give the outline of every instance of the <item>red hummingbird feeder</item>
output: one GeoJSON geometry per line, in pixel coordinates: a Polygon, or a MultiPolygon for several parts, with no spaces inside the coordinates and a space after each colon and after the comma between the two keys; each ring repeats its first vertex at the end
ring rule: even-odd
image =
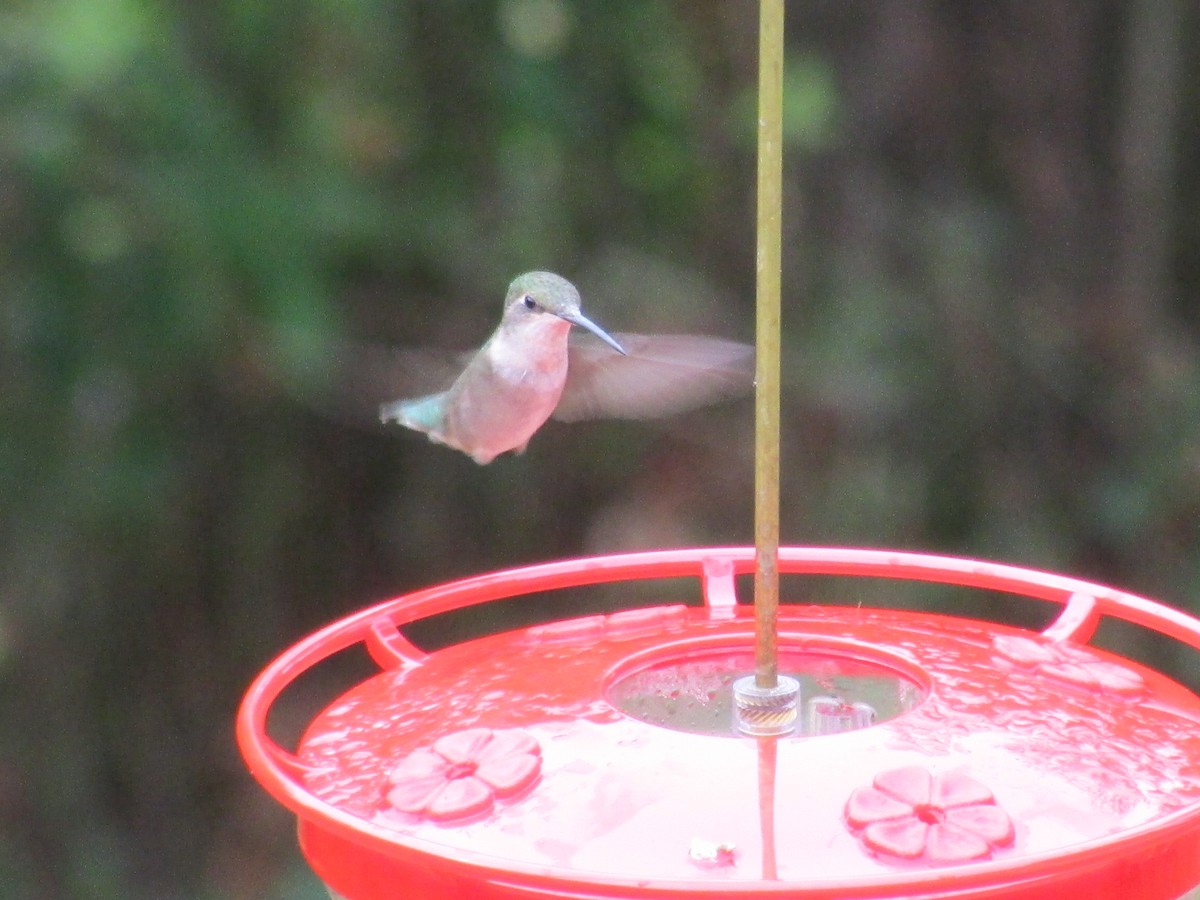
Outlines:
{"type": "Polygon", "coordinates": [[[800,689],[781,709],[743,708],[736,684],[754,666],[754,611],[736,602],[734,576],[755,570],[753,548],[662,551],[572,560],[487,574],[406,594],[336,622],[283,653],[252,683],[238,716],[238,741],[252,773],[275,798],[297,815],[302,852],[334,896],[354,900],[405,898],[838,898],[1063,898],[1171,900],[1200,882],[1200,697],[1161,673],[1091,645],[1089,640],[1102,617],[1120,618],[1200,649],[1200,621],[1142,597],[1064,576],[969,559],[865,549],[780,548],[780,572],[924,581],[1013,594],[1062,605],[1055,622],[1040,633],[967,618],[852,606],[780,605],[778,621],[778,669],[800,689]],[[527,593],[593,584],[688,576],[698,579],[697,605],[670,604],[570,619],[475,639],[426,654],[405,638],[404,627],[432,615],[527,593]],[[293,752],[280,747],[266,732],[269,707],[302,672],[360,643],[382,669],[315,715],[293,752]]]}
{"type": "Polygon", "coordinates": [[[283,653],[252,683],[238,715],[238,741],[253,776],[298,818],[301,850],[334,897],[350,900],[542,898],[946,898],[1172,900],[1200,882],[1200,697],[1163,674],[1089,643],[1101,618],[1122,619],[1200,649],[1200,621],[1145,598],[1063,576],[975,560],[882,550],[778,547],[779,283],[783,2],[763,0],[760,54],[759,330],[757,343],[756,548],[674,550],[572,560],[477,576],[400,596],[334,623],[283,653]],[[425,654],[404,629],[428,616],[530,593],[603,583],[695,577],[696,601],[577,618],[491,635],[425,654]],[[940,583],[1027,597],[1062,606],[1054,623],[1040,633],[966,618],[854,606],[777,605],[779,573],[940,583]],[[266,731],[269,709],[306,669],[361,644],[381,669],[314,716],[294,751],[279,746],[266,731]],[[736,602],[735,575],[756,576],[754,608],[736,602]]]}

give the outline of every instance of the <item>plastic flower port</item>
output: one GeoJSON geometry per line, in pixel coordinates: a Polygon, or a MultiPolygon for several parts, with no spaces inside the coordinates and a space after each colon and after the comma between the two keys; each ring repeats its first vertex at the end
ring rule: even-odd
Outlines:
{"type": "Polygon", "coordinates": [[[493,805],[494,799],[514,796],[535,781],[541,769],[540,746],[534,738],[522,731],[474,728],[443,736],[430,747],[422,747],[412,752],[391,770],[388,777],[392,786],[387,794],[387,802],[399,811],[440,821],[457,819],[485,812],[493,805]]]}
{"type": "Polygon", "coordinates": [[[978,781],[961,774],[934,775],[919,766],[883,771],[875,777],[871,786],[856,789],[846,803],[845,816],[850,828],[860,832],[860,839],[867,848],[877,853],[909,860],[923,859],[932,864],[952,864],[988,858],[994,849],[1012,844],[1014,831],[1010,817],[996,805],[991,791],[978,781]]]}

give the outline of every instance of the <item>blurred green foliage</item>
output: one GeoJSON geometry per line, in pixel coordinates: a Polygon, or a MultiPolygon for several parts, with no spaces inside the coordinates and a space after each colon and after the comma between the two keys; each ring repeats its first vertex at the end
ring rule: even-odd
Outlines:
{"type": "MultiPolygon", "coordinates": [[[[6,896],[29,898],[319,897],[294,848],[290,823],[241,770],[230,732],[239,693],[268,658],[323,621],[385,595],[489,568],[589,552],[751,539],[749,405],[714,408],[658,428],[611,422],[547,428],[524,455],[482,468],[413,434],[354,427],[306,402],[329,379],[332,349],[344,340],[469,347],[492,328],[506,282],[523,269],[553,268],[579,283],[590,314],[610,329],[753,334],[754,5],[495,0],[491,2],[18,0],[0,10],[0,876],[6,896]]],[[[1200,592],[1200,272],[1196,218],[1200,105],[1192,85],[1200,21],[1183,0],[1149,4],[987,3],[833,4],[791,2],[786,78],[784,535],[786,542],[894,545],[993,557],[1103,580],[1192,609],[1200,592]]],[[[1195,656],[1147,642],[1121,648],[1184,675],[1195,656]]]]}

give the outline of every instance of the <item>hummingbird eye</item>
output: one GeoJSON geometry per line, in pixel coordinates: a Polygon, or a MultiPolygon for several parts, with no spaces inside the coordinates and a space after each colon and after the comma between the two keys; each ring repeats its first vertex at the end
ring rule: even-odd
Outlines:
{"type": "Polygon", "coordinates": [[[538,308],[538,305],[532,296],[527,294],[523,297],[524,306],[530,310],[534,310],[538,308]]]}

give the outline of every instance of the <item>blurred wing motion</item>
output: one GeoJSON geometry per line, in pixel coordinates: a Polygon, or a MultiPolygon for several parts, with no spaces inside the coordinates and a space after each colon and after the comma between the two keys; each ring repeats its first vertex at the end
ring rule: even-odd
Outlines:
{"type": "Polygon", "coordinates": [[[749,392],[754,382],[754,348],[749,345],[704,336],[615,334],[627,353],[624,357],[587,335],[572,336],[566,385],[553,417],[568,422],[602,417],[642,419],[669,415],[749,392]]]}
{"type": "Polygon", "coordinates": [[[311,377],[284,387],[301,403],[321,415],[359,427],[377,428],[381,401],[404,397],[414,397],[445,390],[450,386],[472,354],[460,352],[406,348],[396,349],[377,344],[344,341],[331,343],[319,364],[314,364],[311,377]]]}

